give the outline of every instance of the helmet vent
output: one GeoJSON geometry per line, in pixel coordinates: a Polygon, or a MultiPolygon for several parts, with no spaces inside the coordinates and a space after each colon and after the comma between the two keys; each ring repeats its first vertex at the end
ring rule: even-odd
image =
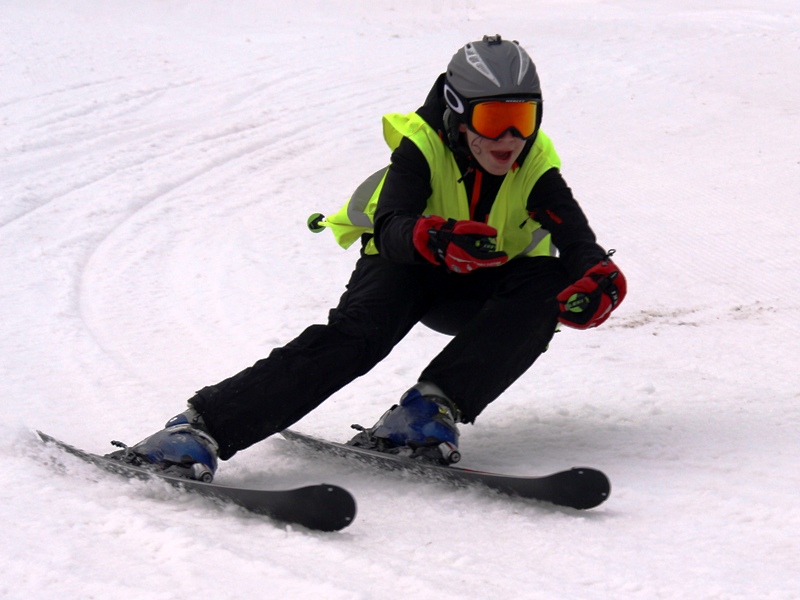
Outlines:
{"type": "Polygon", "coordinates": [[[529,56],[525,50],[515,41],[514,43],[516,47],[519,54],[520,64],[519,68],[519,72],[517,80],[517,85],[521,85],[526,74],[531,64],[531,60],[529,56]]]}
{"type": "MultiPolygon", "coordinates": [[[[465,53],[468,64],[469,64],[498,87],[502,87],[499,81],[472,44],[467,44],[465,47],[465,53]]],[[[519,78],[520,82],[524,72],[520,72],[519,78]]],[[[524,69],[527,70],[527,64],[524,69]]]]}

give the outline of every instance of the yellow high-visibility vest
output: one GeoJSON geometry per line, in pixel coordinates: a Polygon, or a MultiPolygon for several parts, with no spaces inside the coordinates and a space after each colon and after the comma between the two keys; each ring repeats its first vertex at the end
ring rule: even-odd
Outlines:
{"type": "MultiPolygon", "coordinates": [[[[560,167],[560,160],[551,141],[543,132],[539,131],[532,148],[519,168],[514,168],[506,174],[489,214],[487,223],[498,231],[497,250],[506,252],[509,257],[554,255],[555,251],[548,231],[531,218],[527,210],[527,200],[537,180],[548,170],[560,167]]],[[[425,215],[437,215],[447,219],[470,220],[470,209],[465,186],[459,182],[462,176],[453,154],[435,130],[416,113],[404,114],[393,113],[383,116],[383,133],[390,150],[396,149],[404,137],[409,138],[423,153],[430,168],[432,193],[427,202],[425,215]]],[[[372,233],[374,215],[388,168],[387,166],[368,177],[336,213],[324,218],[318,225],[330,228],[339,244],[344,248],[348,248],[365,233],[372,233]]],[[[368,254],[378,254],[374,240],[370,239],[364,251],[368,254]]]]}

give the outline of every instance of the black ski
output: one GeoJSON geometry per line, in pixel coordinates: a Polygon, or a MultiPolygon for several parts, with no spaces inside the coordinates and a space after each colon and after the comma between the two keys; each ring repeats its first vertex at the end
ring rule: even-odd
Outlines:
{"type": "Polygon", "coordinates": [[[508,475],[474,470],[452,466],[443,466],[420,459],[414,459],[315,438],[290,430],[286,430],[281,433],[288,440],[304,444],[314,450],[346,458],[358,459],[370,465],[392,470],[402,470],[425,476],[462,484],[477,483],[506,494],[578,509],[590,509],[602,504],[610,495],[610,483],[605,474],[596,469],[581,467],[537,477],[508,475]]]}
{"type": "Polygon", "coordinates": [[[98,467],[130,479],[161,480],[179,489],[196,493],[206,497],[235,504],[253,513],[266,515],[278,521],[300,525],[310,529],[322,531],[337,531],[352,524],[356,513],[356,504],[352,495],[346,490],[335,485],[321,484],[285,490],[271,490],[251,489],[204,482],[162,474],[149,469],[133,466],[123,462],[83,451],[41,432],[36,431],[43,441],[98,467]]]}

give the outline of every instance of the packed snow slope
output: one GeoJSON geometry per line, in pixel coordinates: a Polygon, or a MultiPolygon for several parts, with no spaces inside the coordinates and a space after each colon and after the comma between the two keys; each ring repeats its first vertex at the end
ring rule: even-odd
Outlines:
{"type": "MultiPolygon", "coordinates": [[[[376,0],[280,2],[265,0],[3,0],[0,15],[0,441],[1,597],[158,599],[255,598],[797,599],[800,528],[799,224],[800,178],[800,16],[796,0],[545,0],[534,2],[491,0],[376,0]],[[304,226],[310,212],[335,210],[365,177],[389,161],[379,126],[383,112],[414,110],[458,47],[487,33],[521,40],[539,67],[545,98],[544,129],[556,143],[566,177],[604,246],[612,249],[629,282],[629,298],[606,325],[596,330],[559,332],[548,353],[473,425],[463,427],[461,444],[467,466],[530,475],[584,464],[605,470],[614,486],[605,505],[584,513],[360,470],[357,466],[312,458],[273,438],[223,463],[217,480],[267,488],[326,481],[349,487],[360,501],[357,522],[338,534],[311,533],[150,485],[127,483],[59,455],[35,441],[35,428],[94,452],[107,452],[111,438],[135,443],[182,409],[194,390],[236,373],[325,316],[342,291],[358,251],[341,251],[328,233],[314,237],[304,226]]],[[[350,423],[372,423],[408,387],[448,338],[419,327],[387,359],[295,426],[304,432],[337,440],[348,439],[350,423]]]]}

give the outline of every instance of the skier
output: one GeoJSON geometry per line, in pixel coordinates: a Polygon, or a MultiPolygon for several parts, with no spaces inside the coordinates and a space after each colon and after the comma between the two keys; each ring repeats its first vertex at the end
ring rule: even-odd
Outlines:
{"type": "Polygon", "coordinates": [[[470,423],[544,353],[559,323],[583,330],[601,325],[626,296],[626,279],[596,238],[560,172],[560,161],[550,139],[541,131],[542,97],[536,67],[520,44],[495,35],[459,48],[417,112],[383,116],[384,136],[392,151],[390,165],[367,179],[337,214],[312,221],[313,229],[330,228],[342,247],[361,240],[361,252],[344,294],[324,325],[311,325],[295,339],[234,376],[196,392],[187,409],[168,421],[164,429],[117,455],[125,460],[179,469],[192,478],[213,475],[218,462],[294,424],[338,390],[371,369],[419,322],[454,337],[421,373],[417,382],[371,428],[365,428],[351,440],[351,444],[443,462],[458,459],[458,423],[470,423]]]}

